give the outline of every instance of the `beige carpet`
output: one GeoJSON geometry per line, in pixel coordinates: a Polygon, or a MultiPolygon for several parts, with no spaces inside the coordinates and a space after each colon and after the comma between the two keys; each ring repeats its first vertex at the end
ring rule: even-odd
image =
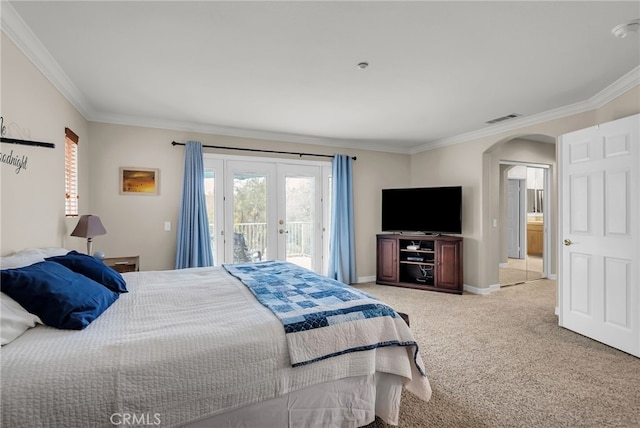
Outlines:
{"type": "Polygon", "coordinates": [[[499,268],[499,282],[502,286],[511,285],[533,280],[539,279],[543,277],[543,257],[528,255],[525,259],[519,259],[507,258],[507,266],[499,268]]]}
{"type": "MultiPolygon", "coordinates": [[[[382,299],[397,310],[410,314],[411,328],[419,344],[433,390],[432,401],[424,403],[405,391],[402,398],[399,427],[640,427],[640,359],[634,357],[560,327],[554,312],[556,298],[554,281],[542,280],[503,289],[488,296],[447,294],[377,285],[372,283],[357,285],[362,289],[382,299]]],[[[387,428],[387,424],[377,420],[367,428],[387,428]]]]}
{"type": "Polygon", "coordinates": [[[533,280],[539,280],[542,276],[542,272],[527,270],[518,269],[514,268],[507,267],[505,268],[499,268],[499,282],[501,286],[505,286],[510,285],[517,284],[533,280]]]}

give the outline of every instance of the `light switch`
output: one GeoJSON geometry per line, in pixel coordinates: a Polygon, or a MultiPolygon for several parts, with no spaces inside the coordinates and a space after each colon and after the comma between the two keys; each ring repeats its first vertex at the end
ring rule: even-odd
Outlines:
{"type": "Polygon", "coordinates": [[[497,219],[494,218],[492,221],[492,224],[495,229],[497,226],[497,219]]]}
{"type": "Polygon", "coordinates": [[[166,231],[170,231],[171,229],[171,222],[169,221],[165,221],[164,224],[164,230],[166,231]]]}

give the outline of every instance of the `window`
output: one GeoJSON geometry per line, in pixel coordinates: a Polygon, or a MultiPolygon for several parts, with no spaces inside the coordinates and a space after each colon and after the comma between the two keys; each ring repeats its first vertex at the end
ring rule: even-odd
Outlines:
{"type": "Polygon", "coordinates": [[[65,128],[65,216],[78,216],[78,166],[77,168],[78,160],[77,151],[79,138],[73,131],[68,128],[65,128]]]}

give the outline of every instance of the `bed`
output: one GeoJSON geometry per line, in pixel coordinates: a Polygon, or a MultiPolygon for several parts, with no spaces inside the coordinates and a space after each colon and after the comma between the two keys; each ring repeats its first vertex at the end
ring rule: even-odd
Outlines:
{"type": "MultiPolygon", "coordinates": [[[[430,400],[431,390],[419,352],[407,324],[397,315],[343,318],[336,329],[315,327],[311,341],[294,353],[291,349],[300,332],[286,333],[286,323],[240,279],[241,274],[225,267],[211,267],[171,271],[131,272],[122,275],[128,292],[123,293],[86,327],[75,330],[55,328],[33,321],[34,325],[2,347],[2,426],[55,427],[134,425],[209,427],[357,427],[371,423],[376,416],[393,425],[397,425],[401,392],[404,387],[423,400],[430,400]],[[344,343],[346,351],[328,352],[328,356],[313,354],[344,343]],[[380,335],[373,346],[365,345],[360,336],[380,335]]],[[[52,254],[52,250],[40,252],[43,259],[52,254]]]]}

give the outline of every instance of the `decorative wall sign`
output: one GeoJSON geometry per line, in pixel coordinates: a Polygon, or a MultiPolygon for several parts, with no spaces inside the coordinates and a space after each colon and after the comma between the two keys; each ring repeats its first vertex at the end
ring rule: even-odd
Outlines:
{"type": "Polygon", "coordinates": [[[51,148],[55,148],[55,144],[51,143],[42,142],[25,140],[21,139],[17,139],[4,137],[6,131],[6,127],[4,125],[4,118],[0,116],[0,142],[5,143],[33,146],[51,148]]]}
{"type": "Polygon", "coordinates": [[[27,165],[28,157],[25,155],[14,155],[13,149],[8,154],[0,152],[0,162],[15,167],[15,173],[18,174],[23,170],[27,170],[27,165]]]}
{"type": "MultiPolygon", "coordinates": [[[[15,167],[15,172],[16,174],[20,173],[23,169],[26,170],[27,166],[28,157],[25,155],[18,155],[20,154],[15,155],[12,149],[8,154],[6,153],[0,152],[0,161],[1,163],[15,167]]],[[[4,118],[0,116],[0,137],[2,137],[2,142],[6,142],[4,136],[6,132],[6,127],[4,124],[4,118]]]]}
{"type": "Polygon", "coordinates": [[[155,168],[121,167],[120,168],[120,194],[147,195],[158,195],[159,191],[159,169],[155,168]]]}

